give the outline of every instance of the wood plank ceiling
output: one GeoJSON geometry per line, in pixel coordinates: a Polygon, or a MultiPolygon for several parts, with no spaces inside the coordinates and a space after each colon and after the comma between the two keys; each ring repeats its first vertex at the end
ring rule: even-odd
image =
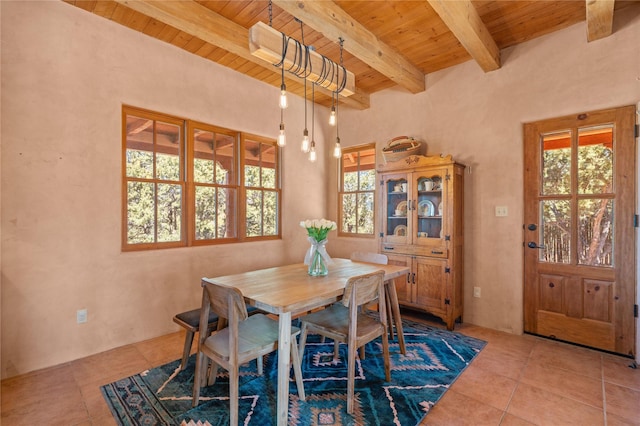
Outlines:
{"type": "MultiPolygon", "coordinates": [[[[281,69],[251,54],[249,50],[249,29],[258,22],[270,23],[273,28],[313,47],[316,51],[336,62],[340,61],[339,38],[344,40],[343,64],[355,77],[355,94],[340,97],[341,104],[360,109],[369,108],[369,94],[395,86],[414,94],[428,89],[425,84],[425,75],[473,59],[485,73],[501,68],[500,50],[567,27],[582,21],[588,21],[585,39],[591,42],[612,34],[614,17],[640,6],[636,1],[593,0],[527,1],[503,0],[379,0],[373,1],[329,0],[271,1],[247,1],[243,0],[221,1],[188,0],[172,1],[144,0],[63,0],[68,3],[103,17],[274,86],[281,87],[281,69]]],[[[287,91],[304,97],[304,81],[286,72],[287,91]]],[[[331,106],[331,91],[318,89],[315,97],[317,104],[331,106]]]]}

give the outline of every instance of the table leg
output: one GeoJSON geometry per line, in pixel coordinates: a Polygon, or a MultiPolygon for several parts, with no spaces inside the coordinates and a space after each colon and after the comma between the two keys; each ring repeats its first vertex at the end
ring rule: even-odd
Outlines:
{"type": "Polygon", "coordinates": [[[277,426],[286,426],[288,418],[288,404],[290,364],[291,342],[291,312],[284,312],[279,315],[279,331],[278,354],[278,384],[277,407],[277,426]]]}
{"type": "Polygon", "coordinates": [[[400,315],[399,305],[394,280],[389,280],[385,283],[388,290],[391,306],[396,327],[396,334],[398,335],[398,339],[400,350],[403,355],[406,355],[406,349],[404,336],[401,316],[400,315]]]}

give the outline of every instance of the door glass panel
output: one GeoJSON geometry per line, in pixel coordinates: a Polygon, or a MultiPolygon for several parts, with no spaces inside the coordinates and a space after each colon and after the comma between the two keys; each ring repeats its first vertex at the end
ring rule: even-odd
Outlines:
{"type": "Polygon", "coordinates": [[[611,267],[613,264],[613,237],[614,233],[613,224],[613,200],[609,199],[584,199],[579,201],[579,207],[578,262],[579,264],[593,266],[604,266],[611,267]]]}
{"type": "Polygon", "coordinates": [[[541,193],[544,195],[559,194],[569,194],[571,190],[571,131],[555,133],[542,135],[542,142],[543,146],[542,155],[542,172],[541,193]]]}
{"type": "Polygon", "coordinates": [[[540,236],[539,240],[544,248],[539,248],[539,260],[543,262],[563,263],[567,264],[571,262],[571,209],[569,200],[544,200],[540,202],[540,236]]]}
{"type": "Polygon", "coordinates": [[[417,204],[417,226],[416,235],[419,243],[423,241],[427,238],[436,239],[442,238],[443,225],[442,220],[443,203],[444,199],[442,189],[443,176],[438,174],[427,176],[420,176],[417,180],[418,195],[417,204]]]}
{"type": "Polygon", "coordinates": [[[592,194],[613,193],[613,125],[602,126],[586,128],[580,128],[578,131],[578,192],[581,194],[592,194]]]}
{"type": "Polygon", "coordinates": [[[406,179],[391,179],[386,182],[387,199],[386,210],[387,224],[386,235],[400,237],[404,239],[407,235],[408,217],[408,183],[406,179]]]}

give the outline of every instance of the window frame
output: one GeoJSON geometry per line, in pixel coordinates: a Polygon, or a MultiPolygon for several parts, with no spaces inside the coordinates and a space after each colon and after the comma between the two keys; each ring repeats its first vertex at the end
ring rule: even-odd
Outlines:
{"type": "MultiPolygon", "coordinates": [[[[245,239],[253,241],[281,239],[282,223],[281,225],[282,216],[281,212],[282,200],[281,169],[281,150],[275,139],[267,138],[257,135],[246,133],[241,133],[240,138],[240,159],[241,169],[239,170],[240,180],[240,194],[239,216],[244,219],[239,226],[245,239]],[[246,207],[247,195],[247,188],[245,180],[245,168],[246,164],[245,149],[245,145],[248,140],[262,144],[272,145],[274,150],[275,170],[275,179],[274,184],[275,188],[270,188],[262,186],[258,187],[250,187],[262,191],[275,192],[276,196],[276,235],[270,235],[248,236],[246,227],[247,221],[246,207]]],[[[264,216],[262,216],[263,220],[264,223],[264,216]]]]}
{"type": "MultiPolygon", "coordinates": [[[[263,240],[276,240],[282,238],[282,219],[281,150],[277,143],[276,139],[247,133],[197,121],[122,104],[122,146],[121,173],[122,177],[121,234],[121,250],[125,252],[151,250],[169,248],[203,246],[263,240]],[[165,182],[164,180],[135,178],[127,176],[127,116],[133,116],[178,125],[180,129],[179,147],[180,181],[169,181],[180,184],[182,190],[180,240],[168,242],[138,243],[129,243],[128,238],[129,227],[128,218],[128,183],[132,181],[154,181],[165,182]],[[267,236],[246,236],[246,188],[244,184],[244,175],[245,159],[243,149],[245,140],[250,140],[275,146],[275,188],[267,188],[276,193],[276,234],[267,236]],[[235,212],[235,220],[236,236],[231,238],[196,239],[195,196],[198,185],[220,188],[220,187],[236,189],[235,212]],[[234,137],[233,182],[225,184],[195,182],[194,161],[196,156],[194,133],[195,129],[209,131],[234,137]]],[[[159,225],[155,216],[154,230],[159,225]]],[[[155,231],[154,239],[158,239],[155,231]]]]}
{"type": "Polygon", "coordinates": [[[376,234],[377,212],[377,186],[374,181],[373,190],[368,190],[344,191],[344,166],[343,162],[345,154],[356,153],[360,154],[363,151],[373,150],[374,154],[373,170],[376,175],[375,179],[377,179],[376,165],[377,163],[377,151],[375,142],[348,147],[342,149],[342,154],[340,157],[338,169],[338,198],[337,202],[338,208],[338,237],[344,237],[367,238],[375,238],[376,234]],[[343,230],[343,218],[344,214],[343,197],[346,194],[356,194],[356,198],[357,196],[364,193],[371,193],[373,205],[372,207],[373,213],[373,229],[371,234],[351,232],[347,232],[343,230]]]}
{"type": "Polygon", "coordinates": [[[240,184],[239,169],[240,163],[239,156],[240,132],[205,123],[192,120],[186,120],[187,134],[187,181],[188,193],[187,212],[189,220],[187,224],[188,228],[188,237],[187,246],[198,246],[238,242],[241,236],[239,222],[240,184]],[[197,186],[232,189],[236,191],[234,226],[236,230],[236,237],[201,239],[196,239],[196,222],[195,218],[196,190],[197,186]],[[196,156],[195,153],[195,130],[202,130],[231,137],[234,139],[233,156],[233,164],[234,168],[233,181],[226,184],[213,183],[209,184],[195,181],[195,173],[194,164],[196,156]]]}

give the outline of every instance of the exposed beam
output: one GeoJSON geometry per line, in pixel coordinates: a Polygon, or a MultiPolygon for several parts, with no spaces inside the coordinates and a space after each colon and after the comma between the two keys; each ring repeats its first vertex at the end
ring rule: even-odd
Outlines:
{"type": "Polygon", "coordinates": [[[376,36],[355,20],[342,9],[331,1],[303,0],[294,1],[286,0],[276,0],[272,1],[286,12],[296,17],[328,38],[337,42],[339,38],[344,38],[344,49],[393,81],[413,93],[418,93],[425,90],[425,77],[423,72],[392,48],[381,41],[376,36]]]}
{"type": "MultiPolygon", "coordinates": [[[[264,68],[270,72],[280,74],[280,70],[276,68],[270,63],[252,55],[249,49],[249,30],[244,27],[229,20],[194,1],[168,1],[146,0],[114,0],[129,8],[152,18],[227,51],[264,68]]],[[[365,109],[369,107],[368,95],[356,89],[356,93],[348,98],[341,98],[341,101],[350,106],[360,109],[365,109]]],[[[285,74],[286,81],[300,84],[299,78],[285,74]]],[[[331,97],[331,91],[321,88],[317,89],[331,97]]]]}
{"type": "Polygon", "coordinates": [[[611,35],[613,30],[613,21],[615,0],[586,0],[587,41],[589,42],[594,41],[611,35]]]}
{"type": "Polygon", "coordinates": [[[454,1],[446,0],[427,0],[431,6],[444,22],[472,57],[486,73],[500,68],[500,53],[496,44],[488,30],[482,21],[477,11],[470,0],[458,0],[454,1]]]}

